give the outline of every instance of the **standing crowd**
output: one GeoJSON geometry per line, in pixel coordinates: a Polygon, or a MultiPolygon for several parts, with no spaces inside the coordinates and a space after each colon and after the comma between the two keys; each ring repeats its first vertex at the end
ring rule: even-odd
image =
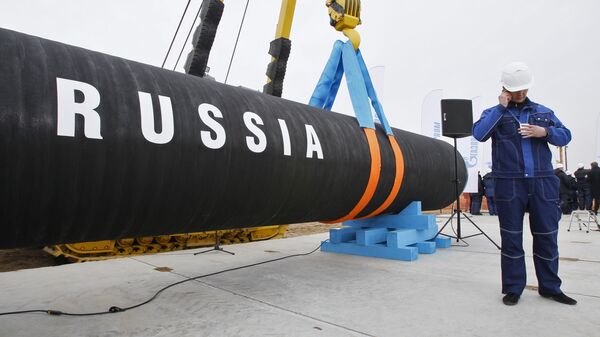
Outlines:
{"type": "MultiPolygon", "coordinates": [[[[559,178],[560,184],[559,191],[560,203],[560,207],[563,214],[569,214],[575,210],[584,210],[593,211],[596,215],[600,207],[600,168],[597,162],[591,162],[591,168],[586,169],[583,163],[578,163],[578,169],[573,173],[564,169],[563,164],[559,163],[554,170],[554,174],[559,178]]],[[[484,195],[486,197],[488,210],[490,215],[497,215],[494,188],[494,179],[490,169],[485,169],[482,177],[480,172],[478,172],[478,192],[470,193],[469,210],[472,215],[481,215],[481,208],[484,195]]]]}
{"type": "Polygon", "coordinates": [[[592,211],[597,214],[600,204],[600,169],[597,162],[591,162],[591,169],[586,169],[583,163],[578,163],[578,169],[572,174],[567,170],[565,171],[562,164],[557,164],[554,174],[559,178],[560,184],[560,207],[563,214],[569,214],[575,210],[585,210],[592,211]]]}

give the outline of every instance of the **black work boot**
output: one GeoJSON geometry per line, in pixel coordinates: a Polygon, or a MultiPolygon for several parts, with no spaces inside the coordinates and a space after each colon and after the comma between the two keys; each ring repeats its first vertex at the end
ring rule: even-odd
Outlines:
{"type": "Polygon", "coordinates": [[[520,298],[520,295],[513,293],[507,293],[503,298],[502,300],[505,305],[512,306],[517,304],[520,298]]]}
{"type": "Polygon", "coordinates": [[[546,294],[540,293],[541,296],[545,298],[549,298],[555,301],[563,304],[572,305],[576,305],[577,301],[574,299],[569,297],[563,293],[561,291],[561,293],[553,295],[546,294]]]}

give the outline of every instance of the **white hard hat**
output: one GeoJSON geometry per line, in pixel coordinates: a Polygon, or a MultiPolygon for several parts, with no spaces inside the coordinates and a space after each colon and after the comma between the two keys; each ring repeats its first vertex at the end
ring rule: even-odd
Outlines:
{"type": "Polygon", "coordinates": [[[568,170],[564,173],[566,173],[566,175],[571,175],[571,171],[568,170]]]}
{"type": "Polygon", "coordinates": [[[584,168],[584,164],[582,163],[578,163],[578,168],[584,168]]]}
{"type": "Polygon", "coordinates": [[[504,88],[510,92],[515,92],[532,88],[534,81],[533,76],[529,68],[525,63],[519,62],[513,62],[504,66],[503,70],[502,68],[501,82],[504,88]]]}
{"type": "Polygon", "coordinates": [[[564,167],[565,166],[561,163],[557,163],[556,166],[557,169],[563,169],[564,167]]]}

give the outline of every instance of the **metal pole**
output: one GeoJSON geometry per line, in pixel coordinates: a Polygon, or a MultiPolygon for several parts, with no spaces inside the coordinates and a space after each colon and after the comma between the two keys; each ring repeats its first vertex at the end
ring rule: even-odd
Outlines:
{"type": "Polygon", "coordinates": [[[454,138],[454,159],[455,187],[455,192],[457,205],[457,209],[455,211],[457,214],[457,237],[456,239],[458,243],[461,237],[461,213],[460,196],[458,188],[459,183],[458,176],[458,167],[457,163],[458,159],[457,142],[457,138],[454,138]]]}

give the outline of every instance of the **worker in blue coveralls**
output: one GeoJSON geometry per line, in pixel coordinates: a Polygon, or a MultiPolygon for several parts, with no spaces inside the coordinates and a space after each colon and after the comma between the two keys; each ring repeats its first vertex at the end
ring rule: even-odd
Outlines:
{"type": "Polygon", "coordinates": [[[495,198],[500,225],[500,231],[502,240],[501,261],[503,304],[516,305],[526,285],[526,272],[524,252],[522,245],[523,217],[528,208],[531,231],[533,236],[533,258],[539,287],[538,291],[541,296],[566,304],[573,305],[578,302],[561,292],[561,280],[558,275],[558,264],[559,260],[557,243],[558,225],[561,214],[559,206],[559,179],[553,174],[552,157],[548,144],[564,146],[570,142],[571,134],[550,109],[529,99],[527,95],[534,82],[532,74],[527,65],[521,62],[513,62],[503,68],[501,78],[503,88],[499,98],[499,104],[484,111],[473,127],[473,137],[482,142],[492,137],[492,174],[495,180],[495,198]]]}

